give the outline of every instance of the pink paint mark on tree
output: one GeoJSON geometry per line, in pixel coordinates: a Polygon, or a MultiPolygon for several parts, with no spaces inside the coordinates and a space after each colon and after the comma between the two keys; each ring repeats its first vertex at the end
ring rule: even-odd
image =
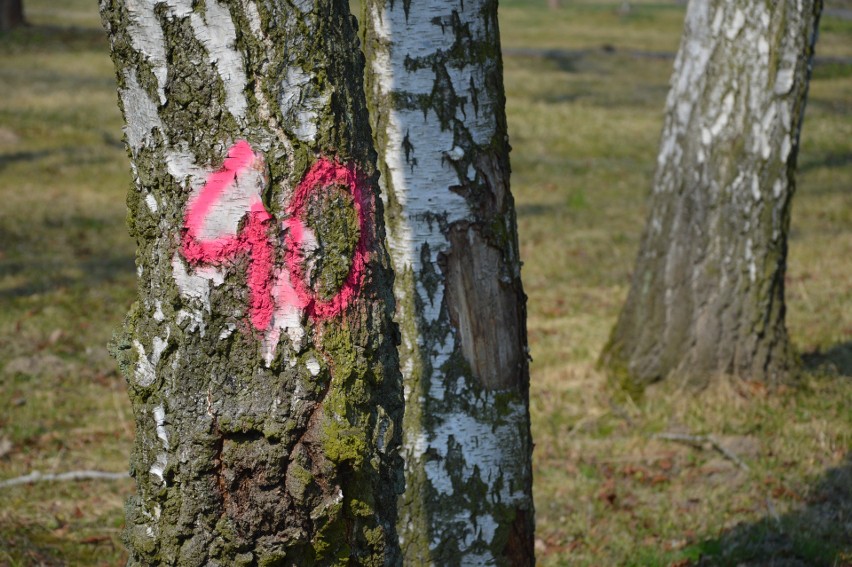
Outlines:
{"type": "Polygon", "coordinates": [[[256,156],[248,142],[244,140],[240,140],[231,147],[221,169],[211,174],[197,196],[190,200],[185,218],[185,227],[187,231],[187,235],[194,239],[198,238],[203,226],[213,207],[222,197],[225,192],[248,167],[256,160],[263,161],[261,156],[256,156]]]}
{"type": "Polygon", "coordinates": [[[264,330],[269,326],[274,308],[271,298],[271,283],[274,260],[274,254],[268,232],[273,219],[261,202],[259,193],[262,187],[258,187],[258,193],[251,196],[248,220],[238,234],[227,234],[213,238],[205,238],[202,233],[205,223],[209,221],[216,205],[221,203],[223,198],[249,171],[262,172],[264,167],[263,156],[255,155],[247,141],[239,141],[230,148],[221,170],[212,173],[198,195],[190,200],[185,218],[185,231],[181,252],[191,265],[222,265],[232,262],[241,254],[248,254],[247,284],[250,291],[250,319],[255,329],[264,330]]]}
{"type": "Polygon", "coordinates": [[[272,319],[274,308],[272,297],[272,276],[274,264],[274,253],[271,241],[268,236],[268,230],[273,217],[268,213],[260,200],[252,205],[248,223],[241,234],[245,236],[247,248],[250,252],[250,258],[247,276],[247,282],[250,292],[250,316],[252,323],[256,329],[263,330],[268,328],[272,319]]]}
{"type": "Polygon", "coordinates": [[[368,255],[368,224],[372,209],[355,168],[324,158],[314,164],[297,187],[291,203],[286,210],[288,218],[283,224],[288,230],[284,242],[284,266],[275,273],[275,242],[269,234],[275,220],[262,203],[260,196],[266,183],[264,158],[253,151],[249,143],[241,139],[231,147],[221,169],[211,174],[197,195],[189,200],[185,217],[181,253],[191,266],[223,266],[234,263],[241,255],[248,255],[246,282],[250,292],[249,318],[253,327],[265,334],[271,331],[276,337],[273,318],[276,312],[293,308],[321,321],[341,314],[357,295],[363,283],[368,255]],[[312,194],[340,186],[352,195],[359,223],[359,237],[347,277],[341,288],[331,299],[323,300],[313,293],[305,279],[304,266],[305,226],[301,217],[312,194]],[[247,215],[241,227],[222,231],[220,224],[238,227],[247,215]]]}
{"type": "Polygon", "coordinates": [[[285,242],[285,262],[291,277],[291,290],[285,290],[283,300],[293,305],[306,309],[311,316],[321,320],[336,316],[343,312],[359,292],[363,282],[368,256],[368,227],[370,206],[364,195],[357,172],[353,167],[343,165],[323,157],[313,165],[297,187],[290,205],[287,210],[290,216],[285,222],[288,232],[285,242]],[[323,300],[313,293],[305,280],[304,263],[305,226],[301,218],[312,194],[334,187],[341,187],[352,195],[359,223],[359,239],[356,245],[348,274],[340,290],[331,299],[323,300]]]}

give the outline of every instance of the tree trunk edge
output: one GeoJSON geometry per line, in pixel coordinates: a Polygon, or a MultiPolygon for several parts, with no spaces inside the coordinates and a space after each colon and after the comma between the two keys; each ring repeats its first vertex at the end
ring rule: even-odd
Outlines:
{"type": "Polygon", "coordinates": [[[25,16],[23,8],[23,0],[0,0],[0,32],[10,31],[19,27],[23,27],[28,25],[25,16]]]}

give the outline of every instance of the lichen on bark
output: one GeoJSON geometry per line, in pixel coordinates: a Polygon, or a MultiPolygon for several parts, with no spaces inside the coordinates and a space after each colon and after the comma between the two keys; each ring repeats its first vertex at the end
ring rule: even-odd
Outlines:
{"type": "Polygon", "coordinates": [[[112,345],[128,383],[138,433],[130,463],[138,492],[128,501],[126,537],[132,565],[299,565],[345,563],[387,565],[399,563],[395,500],[403,485],[400,459],[402,392],[397,359],[390,264],[383,246],[382,210],[362,84],[363,63],[348,6],[337,0],[287,3],[268,0],[101,0],[101,12],[115,64],[133,180],[128,196],[130,231],[137,241],[138,298],[112,345]],[[353,298],[332,315],[320,317],[289,294],[285,249],[289,203],[300,180],[321,159],[356,172],[364,206],[372,213],[368,223],[320,226],[323,210],[352,221],[353,199],[335,197],[334,186],[324,186],[307,219],[323,237],[312,250],[315,259],[331,253],[333,261],[319,267],[316,296],[323,300],[339,282],[355,239],[366,247],[362,274],[353,298]],[[211,203],[199,231],[212,234],[195,257],[186,253],[190,210],[206,199],[211,203]],[[226,175],[239,156],[247,170],[235,170],[221,197],[208,197],[214,174],[226,175]]]}
{"type": "Polygon", "coordinates": [[[649,383],[672,376],[685,383],[703,387],[721,374],[778,385],[795,377],[795,368],[784,320],[784,282],[791,201],[795,186],[794,170],[822,0],[783,0],[778,2],[715,0],[689,4],[682,42],[675,63],[648,219],[627,300],[601,359],[614,377],[627,389],[638,392],[649,383]]]}
{"type": "Polygon", "coordinates": [[[406,491],[400,499],[399,531],[406,565],[525,565],[533,563],[533,514],[528,396],[529,375],[526,345],[525,300],[521,284],[514,207],[509,188],[508,146],[496,0],[413,2],[370,0],[363,3],[363,23],[367,62],[367,93],[379,161],[392,263],[396,273],[397,317],[402,332],[401,360],[405,383],[404,455],[406,462],[406,491]]]}

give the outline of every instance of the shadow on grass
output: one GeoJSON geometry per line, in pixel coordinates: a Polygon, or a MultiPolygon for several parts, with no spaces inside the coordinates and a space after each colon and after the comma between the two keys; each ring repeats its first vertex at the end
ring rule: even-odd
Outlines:
{"type": "Polygon", "coordinates": [[[104,50],[108,48],[107,38],[103,29],[94,27],[81,27],[73,26],[67,27],[43,25],[28,25],[0,34],[0,51],[10,51],[25,50],[29,51],[78,50],[104,50]]]}
{"type": "Polygon", "coordinates": [[[4,545],[0,550],[0,565],[11,566],[65,567],[69,565],[88,565],[117,566],[126,564],[127,554],[114,528],[107,533],[96,532],[88,537],[74,532],[67,523],[55,517],[45,520],[45,525],[0,524],[0,542],[4,545]]]}
{"type": "Polygon", "coordinates": [[[132,255],[109,255],[104,257],[76,260],[50,259],[46,260],[21,262],[0,262],[0,278],[7,276],[22,275],[26,278],[22,283],[7,287],[0,285],[0,298],[10,298],[30,296],[45,293],[61,288],[73,286],[91,287],[106,283],[111,283],[134,274],[134,261],[132,255]]]}
{"type": "Polygon", "coordinates": [[[71,215],[63,217],[41,219],[28,226],[0,227],[0,299],[27,297],[69,287],[90,288],[125,280],[130,281],[135,275],[134,254],[132,249],[124,239],[123,219],[83,215],[71,215]]]}
{"type": "Polygon", "coordinates": [[[517,217],[534,217],[546,215],[553,215],[556,211],[557,207],[549,204],[531,203],[519,203],[515,206],[517,217]]]}
{"type": "Polygon", "coordinates": [[[9,165],[21,162],[28,163],[42,159],[56,153],[59,150],[42,150],[38,151],[24,151],[8,154],[0,155],[0,172],[9,165]]]}
{"type": "Polygon", "coordinates": [[[802,358],[805,369],[812,371],[827,371],[831,373],[836,373],[841,376],[852,377],[852,341],[847,341],[833,346],[825,352],[819,351],[803,354],[802,358]]]}
{"type": "Polygon", "coordinates": [[[65,565],[62,559],[58,558],[51,548],[33,540],[30,532],[33,531],[22,526],[13,526],[10,534],[2,534],[6,526],[0,526],[0,534],[4,535],[3,539],[4,549],[0,556],[0,560],[3,560],[2,565],[36,565],[46,567],[60,567],[65,565]]]}
{"type": "MultiPolygon", "coordinates": [[[[112,158],[97,148],[88,146],[64,146],[50,149],[4,153],[0,154],[0,172],[13,165],[22,163],[27,164],[48,158],[54,158],[59,156],[63,159],[63,163],[72,163],[78,166],[97,165],[110,163],[112,158]]],[[[105,144],[122,150],[124,145],[108,132],[102,132],[101,135],[105,144]]],[[[48,167],[45,163],[40,167],[48,167]]]]}
{"type": "Polygon", "coordinates": [[[702,557],[692,564],[697,567],[728,566],[827,567],[852,566],[852,453],[848,453],[842,465],[828,470],[810,491],[802,507],[783,515],[773,515],[758,522],[738,525],[715,539],[706,541],[695,547],[702,557]]]}
{"type": "Polygon", "coordinates": [[[810,155],[799,167],[799,172],[804,172],[822,168],[842,168],[852,164],[852,154],[844,152],[829,152],[818,156],[810,155]]]}
{"type": "Polygon", "coordinates": [[[567,73],[576,73],[578,64],[583,58],[587,57],[591,50],[546,49],[522,47],[504,47],[502,51],[503,57],[511,57],[543,60],[554,64],[560,70],[567,73]]]}

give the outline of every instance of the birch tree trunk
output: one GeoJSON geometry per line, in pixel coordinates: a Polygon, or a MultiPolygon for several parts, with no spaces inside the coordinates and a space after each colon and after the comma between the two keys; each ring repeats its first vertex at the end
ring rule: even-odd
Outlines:
{"type": "Polygon", "coordinates": [[[682,43],[675,63],[648,223],[645,229],[629,295],[602,360],[631,389],[673,375],[689,383],[705,386],[712,377],[723,374],[774,384],[790,378],[792,358],[785,325],[784,282],[791,199],[795,188],[794,173],[821,0],[782,0],[777,2],[715,0],[689,2],[682,43]]]}
{"type": "Polygon", "coordinates": [[[402,394],[396,349],[391,272],[383,241],[376,172],[363,91],[363,60],[346,3],[338,0],[283,2],[271,0],[101,0],[101,14],[111,42],[134,182],[128,196],[130,230],[138,242],[139,297],[113,345],[129,384],[138,433],[130,465],[138,490],[128,503],[126,536],[132,565],[302,565],[341,563],[387,565],[400,563],[395,508],[403,481],[400,455],[402,394]]]}
{"type": "Polygon", "coordinates": [[[22,0],[0,0],[0,31],[7,31],[25,24],[22,0]]]}
{"type": "Polygon", "coordinates": [[[402,333],[401,359],[406,403],[403,433],[406,491],[400,499],[398,527],[406,565],[532,565],[534,517],[532,497],[525,297],[521,286],[514,204],[509,190],[508,146],[496,0],[440,0],[432,2],[367,1],[364,5],[365,47],[367,55],[367,93],[380,167],[389,246],[396,275],[397,317],[402,333]]]}

